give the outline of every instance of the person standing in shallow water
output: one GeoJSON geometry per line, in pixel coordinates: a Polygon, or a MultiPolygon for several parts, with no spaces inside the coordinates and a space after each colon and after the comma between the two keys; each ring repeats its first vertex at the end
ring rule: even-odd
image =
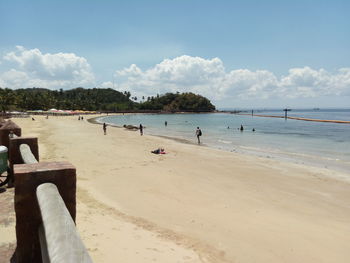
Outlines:
{"type": "Polygon", "coordinates": [[[139,127],[140,131],[140,135],[142,136],[143,134],[143,127],[141,123],[139,127]]]}
{"type": "Polygon", "coordinates": [[[198,144],[200,144],[200,136],[202,136],[202,132],[200,128],[198,127],[197,127],[196,131],[197,141],[198,139],[198,144]]]}

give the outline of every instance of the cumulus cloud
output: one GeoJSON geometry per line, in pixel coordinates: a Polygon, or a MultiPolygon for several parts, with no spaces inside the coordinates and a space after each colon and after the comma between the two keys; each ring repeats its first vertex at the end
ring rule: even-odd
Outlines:
{"type": "MultiPolygon", "coordinates": [[[[135,64],[115,72],[113,83],[109,80],[98,85],[102,88],[115,88],[120,91],[128,91],[137,96],[151,96],[168,92],[191,92],[200,94],[216,101],[234,99],[305,98],[311,98],[325,96],[350,96],[350,68],[342,68],[330,73],[324,69],[313,69],[309,67],[291,68],[284,76],[277,76],[272,72],[265,70],[257,70],[241,69],[227,70],[219,58],[208,59],[183,55],[172,59],[166,59],[150,68],[143,70],[135,64]]],[[[72,53],[44,53],[37,49],[28,49],[18,45],[15,50],[4,55],[1,62],[1,67],[6,68],[3,64],[7,64],[7,70],[0,74],[0,87],[18,88],[39,87],[55,89],[62,88],[73,88],[79,86],[90,87],[95,85],[95,77],[90,65],[85,58],[72,53]]]]}
{"type": "Polygon", "coordinates": [[[219,100],[225,98],[261,98],[265,99],[273,97],[304,98],[331,95],[336,96],[349,95],[350,91],[350,68],[344,68],[340,69],[334,73],[330,73],[323,69],[315,70],[308,67],[290,69],[286,76],[278,77],[273,73],[266,70],[261,70],[253,71],[246,69],[240,69],[227,71],[219,58],[207,59],[197,57],[185,56],[186,55],[171,59],[166,59],[153,67],[144,71],[134,64],[129,67],[122,70],[116,71],[117,86],[120,91],[128,90],[137,95],[153,95],[157,93],[174,92],[178,91],[199,93],[215,100],[219,100]]]}
{"type": "Polygon", "coordinates": [[[29,79],[28,75],[24,72],[15,70],[16,69],[12,69],[8,71],[3,73],[0,77],[1,81],[0,84],[3,84],[0,86],[4,86],[5,84],[10,87],[15,87],[20,85],[23,83],[28,81],[29,79]]]}
{"type": "Polygon", "coordinates": [[[127,68],[116,72],[116,77],[118,85],[118,89],[123,90],[132,90],[132,91],[140,94],[145,92],[145,95],[154,95],[155,93],[174,92],[181,92],[190,91],[203,94],[204,95],[213,95],[211,90],[214,85],[218,89],[218,82],[224,81],[222,77],[225,75],[225,70],[222,62],[220,59],[216,58],[209,60],[197,57],[182,56],[171,60],[167,59],[147,70],[143,71],[134,64],[127,68]]]}
{"type": "Polygon", "coordinates": [[[101,88],[113,88],[114,86],[114,85],[111,81],[107,81],[102,83],[98,86],[101,88]]]}
{"type": "Polygon", "coordinates": [[[21,46],[16,46],[16,50],[5,54],[3,58],[3,62],[6,62],[13,67],[13,68],[5,72],[0,75],[0,83],[11,88],[41,87],[46,88],[70,88],[78,86],[93,85],[95,81],[95,78],[90,65],[85,58],[77,56],[73,53],[57,53],[53,54],[49,53],[43,53],[38,49],[27,49],[21,46]]]}

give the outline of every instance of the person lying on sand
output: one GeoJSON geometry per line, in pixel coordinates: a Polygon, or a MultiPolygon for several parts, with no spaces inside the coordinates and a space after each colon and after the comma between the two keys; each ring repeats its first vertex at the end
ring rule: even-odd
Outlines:
{"type": "Polygon", "coordinates": [[[151,153],[158,154],[166,154],[165,150],[163,149],[165,148],[158,148],[158,149],[151,151],[151,153]]]}

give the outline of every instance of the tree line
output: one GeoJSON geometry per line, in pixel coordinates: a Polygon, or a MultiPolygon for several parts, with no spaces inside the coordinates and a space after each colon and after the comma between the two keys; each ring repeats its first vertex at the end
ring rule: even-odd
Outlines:
{"type": "Polygon", "coordinates": [[[0,88],[0,110],[3,112],[7,111],[46,110],[53,108],[59,109],[101,111],[113,112],[117,111],[144,110],[154,110],[175,112],[176,111],[211,111],[215,110],[215,106],[205,97],[191,93],[167,93],[163,95],[159,95],[145,98],[144,95],[141,100],[137,103],[137,97],[132,97],[129,91],[121,92],[109,88],[105,89],[95,88],[91,89],[77,88],[69,90],[52,90],[40,88],[33,88],[12,90],[8,88],[0,88]]]}

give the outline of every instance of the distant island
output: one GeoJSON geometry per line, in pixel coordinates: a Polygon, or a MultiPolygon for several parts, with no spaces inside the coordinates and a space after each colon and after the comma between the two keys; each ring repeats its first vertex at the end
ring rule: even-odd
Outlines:
{"type": "Polygon", "coordinates": [[[132,111],[155,111],[178,112],[210,112],[215,110],[215,106],[205,97],[191,93],[166,93],[166,94],[147,97],[143,97],[139,99],[131,96],[130,92],[120,92],[110,88],[105,89],[99,88],[87,89],[81,88],[77,88],[69,90],[52,90],[40,88],[33,88],[12,90],[7,88],[0,88],[0,109],[2,112],[11,111],[46,110],[53,108],[58,109],[80,110],[109,112],[132,111]]]}

